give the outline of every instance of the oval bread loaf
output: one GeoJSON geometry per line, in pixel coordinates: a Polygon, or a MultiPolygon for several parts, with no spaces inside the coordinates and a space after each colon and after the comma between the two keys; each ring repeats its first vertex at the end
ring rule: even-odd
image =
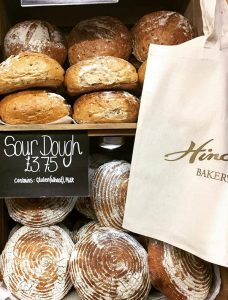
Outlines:
{"type": "Polygon", "coordinates": [[[63,97],[57,94],[44,91],[36,90],[29,90],[12,94],[5,97],[0,101],[0,116],[1,120],[8,124],[14,125],[19,124],[45,124],[53,122],[61,118],[69,115],[71,111],[70,105],[68,105],[63,97]]]}
{"type": "Polygon", "coordinates": [[[127,234],[115,229],[103,227],[94,231],[83,238],[76,243],[73,250],[70,261],[70,273],[72,281],[81,299],[86,300],[135,300],[146,300],[150,289],[149,274],[148,270],[147,253],[139,243],[127,234]]]}
{"type": "Polygon", "coordinates": [[[129,90],[135,89],[138,85],[138,75],[136,70],[134,66],[125,60],[119,58],[108,56],[100,56],[97,57],[78,62],[78,63],[72,66],[67,70],[65,78],[65,85],[69,94],[74,95],[85,93],[98,90],[120,89],[129,90]]]}
{"type": "Polygon", "coordinates": [[[110,56],[119,57],[124,59],[128,59],[131,53],[132,45],[132,40],[131,35],[126,26],[119,20],[115,18],[107,16],[99,16],[81,21],[74,27],[69,36],[68,41],[68,56],[70,64],[73,65],[79,61],[98,56],[110,56]]]}
{"type": "Polygon", "coordinates": [[[62,85],[64,78],[64,71],[60,64],[55,60],[44,54],[40,53],[27,52],[23,52],[15,56],[11,56],[0,64],[0,94],[4,94],[24,89],[38,87],[45,87],[56,88],[62,85]]]}
{"type": "Polygon", "coordinates": [[[195,256],[182,250],[168,244],[152,239],[150,239],[148,247],[148,256],[150,275],[152,285],[171,300],[206,300],[212,285],[213,276],[211,264],[206,262],[195,256]]]}
{"type": "Polygon", "coordinates": [[[89,124],[98,123],[125,123],[136,122],[138,116],[139,108],[139,101],[136,97],[132,95],[127,92],[119,91],[108,91],[106,92],[96,92],[84,95],[78,98],[74,104],[73,109],[73,116],[74,120],[78,123],[91,123],[89,124]]]}
{"type": "Polygon", "coordinates": [[[33,228],[22,226],[11,238],[7,243],[3,253],[3,278],[9,292],[19,299],[28,300],[32,300],[36,299],[43,300],[60,300],[68,293],[72,286],[68,267],[70,257],[73,247],[73,243],[68,235],[64,230],[57,226],[53,226],[40,228],[33,228]]]}
{"type": "Polygon", "coordinates": [[[176,12],[168,11],[157,11],[146,15],[141,18],[134,26],[132,30],[133,38],[133,53],[139,61],[144,62],[147,58],[149,47],[150,44],[171,45],[176,45],[187,41],[197,36],[194,28],[191,24],[189,20],[180,14],[176,12]]]}
{"type": "Polygon", "coordinates": [[[67,51],[66,42],[64,37],[58,29],[53,25],[45,21],[39,20],[29,20],[18,23],[11,28],[7,33],[4,40],[4,48],[5,56],[8,57],[12,55],[16,55],[22,52],[28,51],[37,52],[43,53],[58,61],[61,64],[63,64],[65,60],[67,55],[67,51]]]}

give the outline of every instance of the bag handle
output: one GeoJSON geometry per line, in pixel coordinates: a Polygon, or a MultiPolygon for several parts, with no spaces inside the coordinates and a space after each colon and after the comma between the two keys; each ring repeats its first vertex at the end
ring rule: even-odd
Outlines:
{"type": "Polygon", "coordinates": [[[206,36],[205,48],[216,48],[221,50],[227,48],[228,48],[228,4],[226,0],[200,0],[201,8],[202,12],[203,24],[204,35],[206,36]]]}

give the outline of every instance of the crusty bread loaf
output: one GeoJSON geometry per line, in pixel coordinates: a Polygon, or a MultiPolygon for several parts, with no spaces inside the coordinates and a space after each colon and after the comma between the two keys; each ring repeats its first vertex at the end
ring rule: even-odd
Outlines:
{"type": "Polygon", "coordinates": [[[53,25],[45,21],[39,20],[29,20],[18,23],[11,28],[7,33],[4,40],[4,48],[5,56],[8,57],[12,55],[16,55],[22,52],[27,51],[38,52],[43,53],[58,61],[61,64],[63,64],[65,60],[67,55],[67,51],[66,42],[64,37],[58,29],[53,25]]]}
{"type": "Polygon", "coordinates": [[[27,52],[23,52],[15,56],[11,56],[0,64],[0,94],[4,94],[19,90],[30,88],[39,87],[47,87],[56,88],[62,85],[64,78],[64,71],[60,64],[55,60],[44,54],[40,53],[27,52]]]}
{"type": "Polygon", "coordinates": [[[147,63],[147,61],[145,61],[140,67],[138,71],[139,82],[142,87],[144,83],[146,69],[147,63]]]}
{"type": "Polygon", "coordinates": [[[57,94],[44,91],[36,90],[28,90],[11,94],[3,98],[0,102],[0,116],[1,120],[8,124],[46,124],[57,120],[61,118],[69,115],[71,111],[71,107],[68,105],[63,97],[57,94]]]}
{"type": "Polygon", "coordinates": [[[27,226],[34,227],[42,227],[52,225],[61,222],[73,209],[76,201],[74,197],[64,198],[65,197],[57,198],[51,198],[6,198],[5,200],[8,210],[10,217],[17,222],[27,226]]]}
{"type": "Polygon", "coordinates": [[[78,123],[91,123],[89,124],[98,123],[125,123],[136,122],[138,116],[139,108],[139,101],[136,97],[132,95],[127,92],[119,91],[108,91],[106,92],[97,92],[86,94],[78,98],[74,104],[73,109],[73,116],[74,120],[78,123]]]}
{"type": "Polygon", "coordinates": [[[154,287],[160,291],[171,300],[206,300],[212,284],[213,276],[211,264],[210,264],[191,254],[167,244],[156,240],[150,239],[148,249],[148,256],[150,275],[151,282],[154,287]]]}
{"type": "Polygon", "coordinates": [[[112,227],[117,228],[122,228],[122,224],[124,213],[127,191],[129,177],[130,171],[130,164],[125,161],[111,161],[113,162],[106,163],[99,167],[95,173],[92,179],[91,186],[91,195],[96,215],[99,222],[102,226],[112,227]]]}
{"type": "Polygon", "coordinates": [[[69,36],[68,41],[68,56],[70,64],[73,65],[79,61],[98,56],[112,56],[119,57],[124,59],[128,59],[131,53],[132,45],[132,40],[131,35],[126,26],[119,20],[115,18],[107,16],[99,16],[81,21],[74,27],[69,36]]]}
{"type": "Polygon", "coordinates": [[[43,300],[60,300],[68,293],[72,286],[68,269],[68,264],[73,247],[73,243],[68,235],[64,230],[57,226],[53,226],[40,228],[33,228],[22,226],[11,238],[7,243],[3,253],[3,278],[8,290],[11,293],[19,299],[28,300],[32,300],[36,299],[43,300]]]}
{"type": "Polygon", "coordinates": [[[107,299],[112,300],[146,300],[150,289],[149,274],[148,270],[147,253],[141,245],[129,235],[118,230],[110,228],[100,228],[87,235],[76,243],[71,256],[69,269],[72,281],[80,297],[84,300],[103,300],[107,299]]]}
{"type": "Polygon", "coordinates": [[[92,221],[90,222],[89,222],[80,228],[74,236],[72,240],[73,240],[75,244],[76,243],[80,240],[85,237],[89,234],[95,231],[95,230],[100,228],[101,226],[98,222],[92,221]]]}
{"type": "Polygon", "coordinates": [[[135,89],[138,85],[138,75],[136,70],[134,66],[125,60],[116,57],[106,56],[100,56],[82,61],[81,61],[72,66],[67,70],[65,78],[65,85],[69,94],[74,95],[81,94],[87,92],[99,90],[120,89],[130,90],[135,89]]]}
{"type": "Polygon", "coordinates": [[[150,43],[156,44],[165,45],[174,45],[182,43],[191,39],[196,36],[196,31],[188,19],[176,12],[168,11],[157,11],[146,15],[141,18],[134,26],[132,30],[133,38],[133,53],[139,61],[144,62],[147,58],[150,43]]]}

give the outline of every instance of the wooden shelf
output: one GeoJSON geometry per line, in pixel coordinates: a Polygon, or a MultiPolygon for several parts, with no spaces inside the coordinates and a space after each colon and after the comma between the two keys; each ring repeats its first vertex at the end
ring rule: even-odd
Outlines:
{"type": "Polygon", "coordinates": [[[42,125],[0,125],[0,132],[4,132],[27,131],[81,131],[87,131],[89,136],[93,137],[94,136],[134,136],[136,131],[137,123],[111,123],[113,124],[107,123],[109,124],[64,124],[42,125]]]}

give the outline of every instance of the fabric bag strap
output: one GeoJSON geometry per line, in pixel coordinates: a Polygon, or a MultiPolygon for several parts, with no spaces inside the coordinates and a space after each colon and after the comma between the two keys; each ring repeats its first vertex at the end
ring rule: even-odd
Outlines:
{"type": "Polygon", "coordinates": [[[228,4],[226,0],[200,0],[201,8],[202,12],[203,24],[204,35],[206,36],[205,48],[216,48],[220,50],[228,48],[228,4]]]}

